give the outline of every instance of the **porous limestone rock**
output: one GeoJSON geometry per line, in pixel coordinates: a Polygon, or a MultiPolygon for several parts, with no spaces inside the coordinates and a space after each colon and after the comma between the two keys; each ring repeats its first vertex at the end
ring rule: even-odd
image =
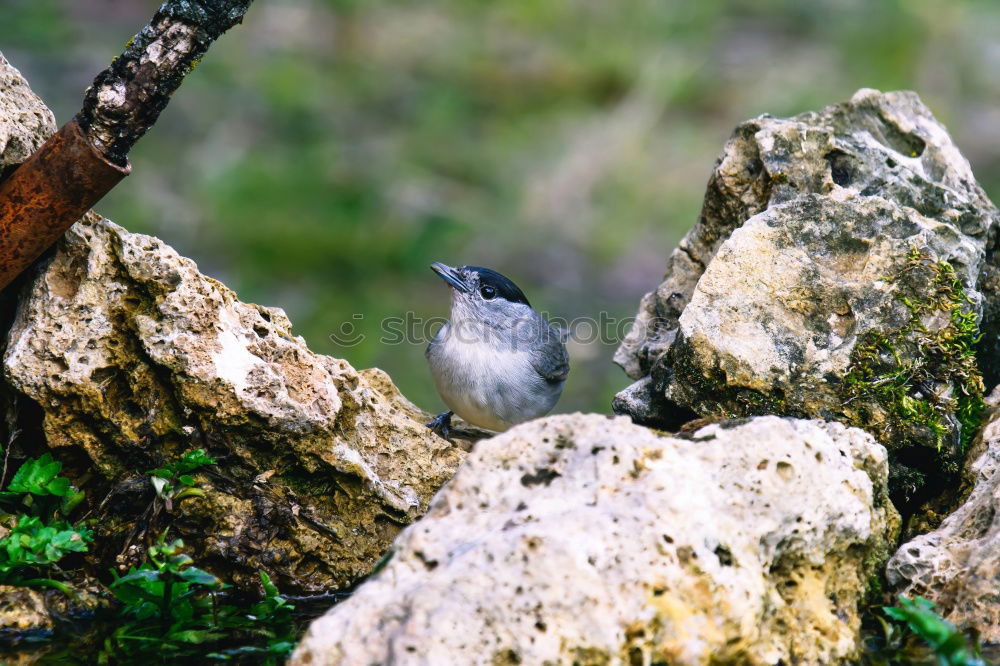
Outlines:
{"type": "Polygon", "coordinates": [[[664,437],[621,418],[574,414],[540,419],[478,444],[453,480],[439,492],[426,516],[401,533],[388,564],[349,598],[312,623],[290,664],[619,664],[623,663],[720,664],[839,663],[858,654],[858,608],[873,573],[886,556],[899,518],[886,497],[886,450],[863,432],[839,424],[768,417],[701,428],[688,440],[664,437]]]}
{"type": "Polygon", "coordinates": [[[7,382],[40,406],[46,443],[87,495],[98,521],[93,549],[96,566],[127,565],[141,558],[144,538],[168,525],[192,547],[199,564],[240,585],[254,586],[258,569],[267,570],[286,591],[314,591],[347,586],[371,570],[401,528],[423,513],[432,495],[451,476],[466,452],[431,433],[421,422],[427,417],[399,394],[388,377],[379,370],[356,371],[347,362],[311,353],[281,310],[242,303],[229,288],[201,274],[194,263],[155,238],[131,233],[92,213],[73,226],[24,290],[3,358],[7,382]],[[207,495],[168,506],[156,501],[146,473],[198,448],[206,448],[220,463],[195,475],[207,495]]]}
{"type": "MultiPolygon", "coordinates": [[[[670,258],[664,284],[644,298],[636,325],[616,354],[616,361],[643,384],[622,393],[614,406],[643,422],[677,404],[710,418],[770,413],[836,419],[866,428],[891,448],[899,449],[896,485],[915,492],[923,473],[942,467],[954,469],[974,426],[982,392],[980,372],[971,356],[984,298],[976,287],[982,277],[986,247],[996,230],[998,216],[947,133],[913,93],[861,90],[848,102],[786,120],[763,116],[738,127],[711,176],[701,218],[670,258]],[[915,452],[914,446],[943,452],[941,456],[915,452]]],[[[985,321],[987,336],[997,323],[985,321]]]]}
{"type": "Polygon", "coordinates": [[[54,116],[41,100],[30,88],[18,70],[12,66],[0,52],[0,174],[7,167],[24,162],[56,129],[54,116]]]}
{"type": "Polygon", "coordinates": [[[665,354],[676,336],[680,314],[690,300],[699,278],[729,235],[751,217],[775,205],[808,193],[825,194],[846,190],[867,197],[879,197],[917,210],[921,215],[950,224],[983,243],[999,214],[975,180],[970,167],[945,130],[913,92],[881,92],[862,88],[847,102],[786,119],[764,115],[741,124],[727,143],[710,176],[700,217],[668,259],[664,281],[643,299],[635,325],[614,358],[634,380],[649,374],[655,362],[665,354]]]}
{"type": "Polygon", "coordinates": [[[977,629],[985,643],[1000,644],[1000,415],[994,400],[994,413],[968,458],[964,481],[971,491],[965,501],[934,531],[919,536],[900,547],[887,566],[887,580],[896,592],[912,597],[919,595],[937,602],[942,615],[963,629],[977,629]]]}
{"type": "Polygon", "coordinates": [[[866,428],[894,451],[925,447],[941,454],[942,465],[959,457],[976,424],[975,414],[982,400],[982,382],[971,352],[978,333],[975,325],[981,296],[971,288],[981,254],[975,243],[951,227],[876,197],[805,195],[754,216],[728,238],[706,270],[680,320],[678,334],[664,364],[651,375],[669,399],[705,414],[726,417],[763,413],[821,416],[866,428]],[[964,423],[958,416],[972,414],[964,423]]]}

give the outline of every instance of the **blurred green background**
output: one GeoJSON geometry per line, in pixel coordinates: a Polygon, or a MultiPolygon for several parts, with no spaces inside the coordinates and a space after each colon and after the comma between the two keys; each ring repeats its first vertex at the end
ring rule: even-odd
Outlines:
{"type": "MultiPolygon", "coordinates": [[[[759,114],[789,115],[846,99],[858,88],[915,89],[950,130],[994,200],[1000,196],[1000,3],[994,0],[796,1],[430,0],[416,3],[373,0],[256,0],[245,24],[225,35],[183,85],[155,128],[132,152],[134,171],[98,208],[126,228],[159,236],[237,291],[242,299],[284,308],[314,350],[387,370],[410,399],[431,412],[441,408],[422,359],[424,343],[381,344],[380,320],[410,311],[420,318],[447,314],[447,289],[426,267],[433,260],[491,266],[516,280],[537,308],[569,320],[591,316],[632,317],[642,294],[658,284],[667,254],[695,219],[712,164],[736,123],[759,114]],[[346,349],[329,338],[345,321],[357,326],[366,340],[346,349]]],[[[79,108],[84,88],[150,17],[158,3],[150,0],[4,0],[0,13],[0,48],[64,122],[79,108]]],[[[609,409],[610,397],[628,381],[610,361],[615,343],[572,344],[573,369],[559,411],[609,409]]]]}

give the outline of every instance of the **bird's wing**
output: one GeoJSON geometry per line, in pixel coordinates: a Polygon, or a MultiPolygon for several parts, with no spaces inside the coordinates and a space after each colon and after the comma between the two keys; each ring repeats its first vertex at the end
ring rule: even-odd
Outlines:
{"type": "Polygon", "coordinates": [[[562,333],[545,324],[542,334],[541,344],[537,345],[531,356],[531,363],[534,369],[547,381],[554,384],[563,381],[567,378],[569,371],[568,353],[562,339],[562,333]]]}
{"type": "Polygon", "coordinates": [[[434,352],[436,347],[442,344],[448,333],[448,329],[450,328],[450,324],[447,322],[439,328],[434,337],[430,342],[425,350],[425,357],[430,358],[434,352]]]}

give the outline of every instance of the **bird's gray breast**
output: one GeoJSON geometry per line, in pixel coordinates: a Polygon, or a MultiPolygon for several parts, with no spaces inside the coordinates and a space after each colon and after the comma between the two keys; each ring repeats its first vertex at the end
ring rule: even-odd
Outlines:
{"type": "Polygon", "coordinates": [[[483,335],[458,329],[450,324],[445,324],[427,349],[427,357],[437,390],[448,407],[463,419],[476,426],[502,431],[513,425],[544,415],[553,408],[561,393],[563,382],[547,380],[535,369],[534,356],[536,352],[530,344],[511,344],[496,340],[494,335],[483,335]]]}

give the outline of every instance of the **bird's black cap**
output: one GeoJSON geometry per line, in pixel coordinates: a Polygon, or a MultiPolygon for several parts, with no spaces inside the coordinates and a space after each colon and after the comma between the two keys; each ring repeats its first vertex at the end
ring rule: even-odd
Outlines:
{"type": "Polygon", "coordinates": [[[530,307],[530,304],[524,294],[517,285],[505,276],[497,272],[487,268],[475,266],[464,266],[461,270],[478,273],[480,285],[488,285],[493,287],[499,296],[512,303],[522,303],[530,307]]]}

